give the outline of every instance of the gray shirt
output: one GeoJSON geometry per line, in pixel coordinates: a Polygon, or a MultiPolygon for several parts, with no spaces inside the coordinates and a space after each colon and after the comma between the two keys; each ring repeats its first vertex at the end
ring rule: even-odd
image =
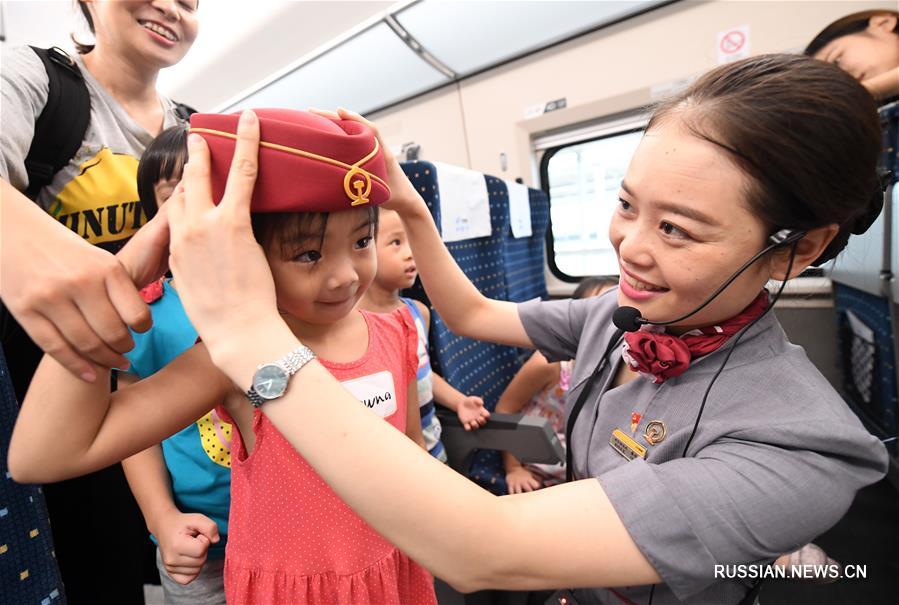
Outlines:
{"type": "MultiPolygon", "coordinates": [[[[833,526],[847,511],[857,490],[884,477],[888,465],[885,447],[869,433],[799,347],[789,343],[773,313],[768,313],[744,335],[711,391],[686,458],[680,457],[694,426],[703,395],[729,348],[728,344],[694,362],[686,372],[659,385],[641,378],[611,389],[610,384],[621,359],[621,347],[616,347],[575,423],[571,443],[575,477],[596,477],[637,546],[665,582],[654,589],[653,605],[680,603],[717,605],[739,603],[753,580],[723,580],[714,578],[715,564],[766,563],[803,545],[833,526]],[[614,429],[631,435],[631,416],[636,410],[642,417],[633,438],[648,450],[645,459],[627,460],[608,444],[614,429]],[[642,438],[646,424],[657,419],[665,423],[668,437],[652,446],[642,438]]],[[[525,330],[538,349],[551,361],[577,358],[567,402],[570,411],[616,330],[610,321],[617,304],[617,288],[599,297],[549,302],[529,301],[517,307],[525,330]]],[[[605,589],[577,590],[579,602],[621,605],[621,600],[605,589]]],[[[650,587],[617,588],[621,594],[641,605],[648,602],[650,587]]]]}
{"type": "MultiPolygon", "coordinates": [[[[56,174],[50,184],[39,192],[37,203],[64,225],[91,243],[115,251],[146,221],[137,198],[136,173],[139,157],[154,137],[130,117],[124,109],[89,73],[79,55],[74,55],[89,91],[91,107],[90,121],[82,145],[68,164],[56,174]]],[[[30,47],[20,47],[3,53],[0,75],[0,105],[2,109],[2,127],[0,131],[0,176],[22,192],[28,187],[28,180],[24,162],[32,142],[36,120],[47,103],[49,80],[44,65],[30,47]]],[[[176,125],[177,119],[172,101],[160,98],[165,110],[164,128],[176,125]]]]}

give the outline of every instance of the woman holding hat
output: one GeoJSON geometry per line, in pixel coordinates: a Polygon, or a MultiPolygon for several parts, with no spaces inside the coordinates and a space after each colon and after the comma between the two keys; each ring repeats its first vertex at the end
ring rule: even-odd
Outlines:
{"type": "MultiPolygon", "coordinates": [[[[50,351],[76,375],[91,381],[98,375],[92,364],[126,366],[122,354],[134,345],[127,328],[147,329],[151,316],[131,280],[145,277],[131,274],[112,256],[146,221],[137,202],[136,169],[142,151],[162,129],[178,122],[175,104],[155,90],[159,71],[182,60],[198,33],[197,0],[147,0],[139,2],[81,0],[76,4],[95,37],[95,45],[77,44],[78,53],[70,57],[60,53],[48,67],[30,46],[4,52],[0,78],[4,125],[0,131],[0,184],[2,188],[2,251],[3,345],[16,394],[21,401],[43,349],[50,351]],[[35,138],[44,107],[56,106],[56,131],[77,130],[73,99],[61,98],[55,106],[48,98],[68,92],[60,82],[51,87],[49,69],[63,80],[74,78],[89,97],[89,117],[82,141],[64,166],[55,171],[45,187],[34,186],[26,160],[33,145],[55,146],[35,138]],[[67,60],[72,62],[68,68],[52,67],[67,60]]],[[[70,602],[100,603],[111,594],[118,603],[142,600],[143,573],[137,548],[142,542],[142,522],[118,467],[46,491],[58,559],[70,602]],[[120,553],[106,562],[106,577],[98,577],[85,550],[87,544],[102,544],[103,549],[120,553]],[[95,502],[76,510],[72,502],[95,502]]],[[[141,235],[152,240],[154,232],[141,235]]]]}
{"type": "MultiPolygon", "coordinates": [[[[827,530],[845,513],[856,491],[885,475],[887,455],[798,348],[788,343],[762,288],[770,278],[785,280],[838,254],[851,234],[864,232],[878,214],[882,197],[875,169],[879,150],[879,129],[873,101],[864,88],[838,68],[805,57],[764,55],[718,67],[658,108],[629,167],[609,233],[623,270],[619,289],[588,300],[516,303],[488,300],[473,288],[446,252],[424,204],[392,158],[387,157],[392,207],[403,216],[425,286],[451,329],[461,334],[540,350],[549,359],[578,358],[570,392],[570,451],[575,482],[497,499],[429,457],[375,418],[318,361],[304,361],[275,398],[261,405],[263,415],[363,519],[425,567],[463,590],[573,588],[578,603],[736,604],[750,594],[751,582],[726,571],[729,564],[767,563],[827,530]],[[671,326],[638,331],[622,343],[612,317],[629,330],[649,320],[671,326]]],[[[257,123],[251,118],[242,122],[227,188],[210,187],[207,145],[193,136],[184,190],[171,201],[173,267],[185,306],[204,341],[209,357],[238,390],[258,382],[260,371],[302,342],[278,312],[279,298],[264,254],[252,238],[249,212],[257,170],[264,180],[264,145],[257,165],[257,123]]],[[[30,392],[10,451],[13,473],[26,477],[83,472],[83,456],[56,459],[29,445],[57,434],[40,413],[47,391],[30,392]]],[[[54,417],[69,408],[53,403],[54,417]]]]}

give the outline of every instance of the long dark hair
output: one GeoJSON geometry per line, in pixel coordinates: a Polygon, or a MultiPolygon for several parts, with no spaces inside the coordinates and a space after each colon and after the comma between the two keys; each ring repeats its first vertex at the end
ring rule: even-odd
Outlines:
{"type": "Polygon", "coordinates": [[[657,107],[646,131],[675,116],[692,134],[727,151],[733,161],[750,177],[752,183],[745,195],[750,210],[766,223],[772,232],[781,228],[808,230],[836,223],[841,230],[813,265],[817,265],[833,258],[844,248],[850,235],[864,233],[880,213],[884,199],[877,168],[882,140],[875,101],[865,88],[839,67],[801,55],[771,54],[752,57],[716,68],[699,78],[686,90],[657,107]]]}
{"type": "Polygon", "coordinates": [[[899,35],[899,12],[888,10],[869,10],[854,13],[841,18],[831,23],[815,36],[805,49],[804,54],[813,56],[832,41],[841,37],[861,32],[866,30],[872,17],[887,15],[897,17],[897,23],[893,31],[899,35]]]}

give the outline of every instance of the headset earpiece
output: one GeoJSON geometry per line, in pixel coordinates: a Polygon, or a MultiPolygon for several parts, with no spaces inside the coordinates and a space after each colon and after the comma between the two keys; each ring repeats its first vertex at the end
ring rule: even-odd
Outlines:
{"type": "Polygon", "coordinates": [[[768,241],[773,248],[780,248],[796,242],[803,238],[808,233],[804,230],[790,229],[781,229],[770,236],[768,241]]]}

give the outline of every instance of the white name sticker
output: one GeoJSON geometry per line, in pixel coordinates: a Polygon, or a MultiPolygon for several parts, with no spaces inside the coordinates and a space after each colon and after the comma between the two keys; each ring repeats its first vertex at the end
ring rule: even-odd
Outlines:
{"type": "Polygon", "coordinates": [[[382,418],[387,418],[397,411],[396,391],[392,374],[388,370],[340,383],[365,406],[373,411],[382,418]]]}

